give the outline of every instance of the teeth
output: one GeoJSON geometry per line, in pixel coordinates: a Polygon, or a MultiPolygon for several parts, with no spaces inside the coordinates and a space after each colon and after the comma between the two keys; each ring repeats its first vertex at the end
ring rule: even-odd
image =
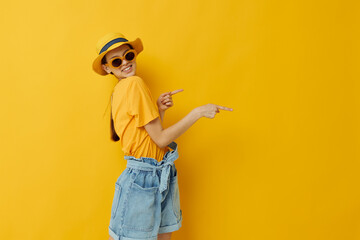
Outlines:
{"type": "Polygon", "coordinates": [[[130,69],[131,65],[130,66],[124,69],[123,71],[126,71],[130,69]]]}

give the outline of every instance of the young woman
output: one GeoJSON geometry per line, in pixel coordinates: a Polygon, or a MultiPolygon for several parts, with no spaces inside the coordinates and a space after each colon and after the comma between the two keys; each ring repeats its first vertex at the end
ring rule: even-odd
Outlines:
{"type": "Polygon", "coordinates": [[[111,124],[112,140],[120,141],[127,163],[127,167],[118,178],[115,184],[115,192],[112,205],[109,229],[110,239],[119,240],[144,240],[171,239],[171,233],[179,229],[182,223],[182,211],[180,207],[180,197],[178,185],[178,175],[174,162],[178,157],[178,146],[174,141],[195,123],[200,117],[214,118],[219,109],[232,111],[233,109],[213,104],[207,104],[196,108],[175,124],[163,130],[162,124],[164,113],[168,108],[173,106],[172,95],[182,91],[181,89],[161,94],[155,105],[150,91],[143,79],[136,75],[136,57],[143,49],[142,41],[138,38],[133,41],[129,41],[120,33],[109,33],[100,39],[97,45],[97,57],[93,63],[93,70],[100,75],[113,74],[119,81],[114,88],[111,100],[111,124]]]}

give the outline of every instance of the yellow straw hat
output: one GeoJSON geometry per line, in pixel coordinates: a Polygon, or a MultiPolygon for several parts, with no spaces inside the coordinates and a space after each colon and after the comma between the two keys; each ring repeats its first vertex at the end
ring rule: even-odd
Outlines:
{"type": "Polygon", "coordinates": [[[99,74],[101,75],[105,75],[109,74],[101,68],[101,61],[103,57],[107,52],[120,46],[124,44],[130,44],[138,54],[143,50],[143,47],[142,42],[140,38],[136,38],[135,40],[131,41],[127,40],[124,35],[120,33],[108,33],[99,40],[96,46],[96,52],[98,55],[94,61],[92,66],[94,71],[99,74]]]}

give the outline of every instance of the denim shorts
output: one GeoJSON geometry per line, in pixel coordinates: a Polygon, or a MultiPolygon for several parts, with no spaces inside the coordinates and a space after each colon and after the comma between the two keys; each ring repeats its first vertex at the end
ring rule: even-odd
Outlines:
{"type": "Polygon", "coordinates": [[[109,231],[110,236],[115,240],[157,240],[157,235],[161,233],[172,232],[177,230],[181,227],[182,221],[182,211],[180,208],[180,199],[178,183],[178,175],[174,162],[178,157],[177,143],[173,142],[168,145],[173,150],[165,153],[163,160],[159,162],[155,158],[145,157],[136,158],[132,156],[127,156],[123,157],[127,160],[127,167],[118,178],[115,184],[115,192],[112,204],[109,231]]]}

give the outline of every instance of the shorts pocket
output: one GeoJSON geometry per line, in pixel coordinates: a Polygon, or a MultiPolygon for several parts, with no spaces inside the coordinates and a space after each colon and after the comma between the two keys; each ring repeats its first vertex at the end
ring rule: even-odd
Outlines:
{"type": "Polygon", "coordinates": [[[116,181],[115,186],[115,191],[113,200],[112,205],[111,216],[114,220],[116,213],[119,203],[119,201],[121,193],[121,187],[116,181]]]}
{"type": "Polygon", "coordinates": [[[177,219],[178,220],[179,220],[181,215],[180,211],[180,194],[178,185],[177,176],[173,179],[175,180],[171,183],[172,193],[173,210],[175,215],[177,219]]]}
{"type": "Polygon", "coordinates": [[[152,172],[139,171],[136,175],[134,181],[131,183],[129,193],[127,200],[127,205],[124,216],[124,223],[123,227],[129,229],[140,231],[153,231],[155,224],[156,204],[157,194],[159,186],[159,181],[157,175],[152,176],[152,172]]]}
{"type": "Polygon", "coordinates": [[[177,174],[177,170],[175,166],[175,164],[172,168],[170,177],[170,181],[171,183],[177,181],[178,175],[177,174]]]}

